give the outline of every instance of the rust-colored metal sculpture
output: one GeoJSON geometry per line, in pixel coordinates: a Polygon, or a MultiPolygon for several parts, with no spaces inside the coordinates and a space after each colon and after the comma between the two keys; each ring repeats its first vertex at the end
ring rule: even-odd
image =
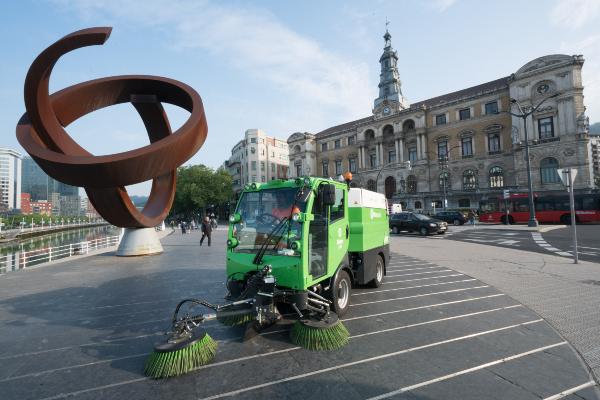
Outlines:
{"type": "Polygon", "coordinates": [[[113,225],[130,228],[152,227],[161,223],[171,207],[175,193],[176,169],[198,151],[205,141],[208,129],[201,98],[197,92],[187,85],[171,79],[153,76],[133,75],[108,77],[76,84],[50,95],[48,85],[53,66],[62,55],[81,47],[104,44],[111,32],[111,28],[103,27],[81,30],[67,35],[43,51],[33,62],[26,77],[24,94],[26,111],[16,127],[18,141],[47,174],[60,181],[71,185],[84,187],[91,202],[102,217],[113,225]],[[74,141],[64,128],[80,117],[96,110],[131,101],[144,122],[151,144],[134,150],[110,155],[94,156],[74,141]],[[141,212],[133,205],[124,186],[142,182],[153,179],[152,187],[147,204],[141,212]],[[167,116],[162,106],[163,102],[182,107],[191,113],[187,121],[176,131],[172,132],[167,116]]]}

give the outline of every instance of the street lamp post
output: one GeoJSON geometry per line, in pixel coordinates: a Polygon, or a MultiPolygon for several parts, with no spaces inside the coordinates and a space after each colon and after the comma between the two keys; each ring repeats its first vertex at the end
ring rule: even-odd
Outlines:
{"type": "Polygon", "coordinates": [[[535,215],[535,208],[533,196],[532,178],[529,153],[529,145],[527,125],[527,117],[537,111],[542,104],[547,100],[556,97],[561,94],[557,92],[543,99],[534,107],[524,107],[515,99],[511,98],[511,104],[515,104],[519,110],[519,114],[508,111],[509,114],[515,117],[521,118],[523,121],[525,140],[525,156],[527,173],[528,183],[528,197],[530,216],[528,227],[537,227],[539,224],[535,215]]]}
{"type": "Polygon", "coordinates": [[[460,148],[462,145],[456,145],[447,149],[445,155],[438,155],[438,165],[444,175],[443,176],[443,195],[444,193],[443,209],[445,212],[447,205],[447,192],[448,164],[450,151],[456,148],[460,148]]]}

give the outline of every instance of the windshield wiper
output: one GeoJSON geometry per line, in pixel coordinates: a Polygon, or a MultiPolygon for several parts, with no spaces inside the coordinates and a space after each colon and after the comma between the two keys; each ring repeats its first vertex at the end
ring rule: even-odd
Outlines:
{"type": "Polygon", "coordinates": [[[269,234],[266,240],[262,244],[253,261],[254,264],[259,265],[262,261],[262,259],[267,249],[270,242],[273,237],[285,224],[289,219],[289,217],[284,217],[279,223],[279,224],[275,226],[269,234]]]}

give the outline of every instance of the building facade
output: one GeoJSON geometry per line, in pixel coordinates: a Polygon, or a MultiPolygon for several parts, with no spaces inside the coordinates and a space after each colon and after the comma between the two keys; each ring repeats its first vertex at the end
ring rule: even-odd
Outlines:
{"type": "Polygon", "coordinates": [[[22,155],[16,151],[6,148],[0,148],[0,208],[5,210],[16,209],[20,209],[21,205],[21,166],[22,155]]]}
{"type": "Polygon", "coordinates": [[[30,194],[32,201],[46,200],[50,201],[51,193],[58,193],[62,196],[78,196],[79,191],[78,187],[68,185],[58,181],[48,176],[31,157],[25,156],[22,160],[22,175],[21,192],[30,194]]]}
{"type": "Polygon", "coordinates": [[[525,132],[527,127],[534,192],[565,192],[556,172],[557,168],[574,167],[579,170],[575,183],[576,191],[588,192],[598,190],[598,168],[594,169],[593,157],[598,151],[597,141],[589,136],[588,121],[585,112],[581,71],[584,61],[583,56],[548,55],[529,62],[512,74],[486,83],[410,104],[403,95],[397,67],[397,53],[392,47],[390,34],[386,30],[384,50],[379,62],[381,67],[379,93],[370,116],[329,128],[315,134],[292,134],[287,141],[290,146],[290,168],[293,172],[299,160],[314,160],[311,175],[335,177],[346,171],[354,172],[354,184],[384,193],[391,201],[401,203],[408,209],[425,210],[446,206],[450,208],[477,208],[489,198],[498,198],[506,188],[516,193],[527,191],[527,175],[524,158],[525,132]],[[527,120],[526,128],[522,119],[511,115],[507,111],[518,112],[518,107],[511,99],[516,100],[524,112],[544,102],[527,120]]]}
{"type": "Polygon", "coordinates": [[[244,139],[237,143],[231,151],[231,156],[225,163],[225,167],[230,175],[232,176],[234,192],[239,192],[246,184],[256,182],[265,182],[276,179],[288,179],[289,160],[288,143],[284,140],[269,136],[263,131],[259,129],[249,129],[245,131],[244,139]]]}

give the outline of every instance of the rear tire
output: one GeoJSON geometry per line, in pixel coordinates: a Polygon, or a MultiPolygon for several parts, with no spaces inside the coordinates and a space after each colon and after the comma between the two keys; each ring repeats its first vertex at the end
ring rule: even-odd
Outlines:
{"type": "Polygon", "coordinates": [[[419,231],[420,235],[422,236],[426,236],[428,235],[428,231],[427,228],[423,227],[421,227],[419,231]]]}
{"type": "MultiPolygon", "coordinates": [[[[560,220],[561,224],[567,225],[571,225],[571,215],[567,214],[561,216],[560,220]]],[[[576,215],[575,222],[577,225],[579,222],[579,221],[576,215]]]]}
{"type": "Polygon", "coordinates": [[[376,268],[376,275],[374,279],[370,282],[369,281],[368,286],[374,288],[378,288],[382,285],[384,274],[385,267],[384,265],[384,261],[381,255],[377,255],[376,268]]]}
{"type": "Polygon", "coordinates": [[[340,318],[346,313],[349,308],[350,302],[350,294],[352,286],[350,278],[348,274],[345,270],[342,270],[337,273],[335,281],[333,285],[330,290],[330,295],[328,296],[332,302],[332,309],[340,318]]]}
{"type": "Polygon", "coordinates": [[[394,234],[398,234],[399,232],[399,230],[397,226],[393,226],[392,229],[392,233],[394,234]]]}
{"type": "Polygon", "coordinates": [[[454,225],[456,226],[460,225],[460,221],[457,219],[456,218],[453,222],[454,225]]]}

